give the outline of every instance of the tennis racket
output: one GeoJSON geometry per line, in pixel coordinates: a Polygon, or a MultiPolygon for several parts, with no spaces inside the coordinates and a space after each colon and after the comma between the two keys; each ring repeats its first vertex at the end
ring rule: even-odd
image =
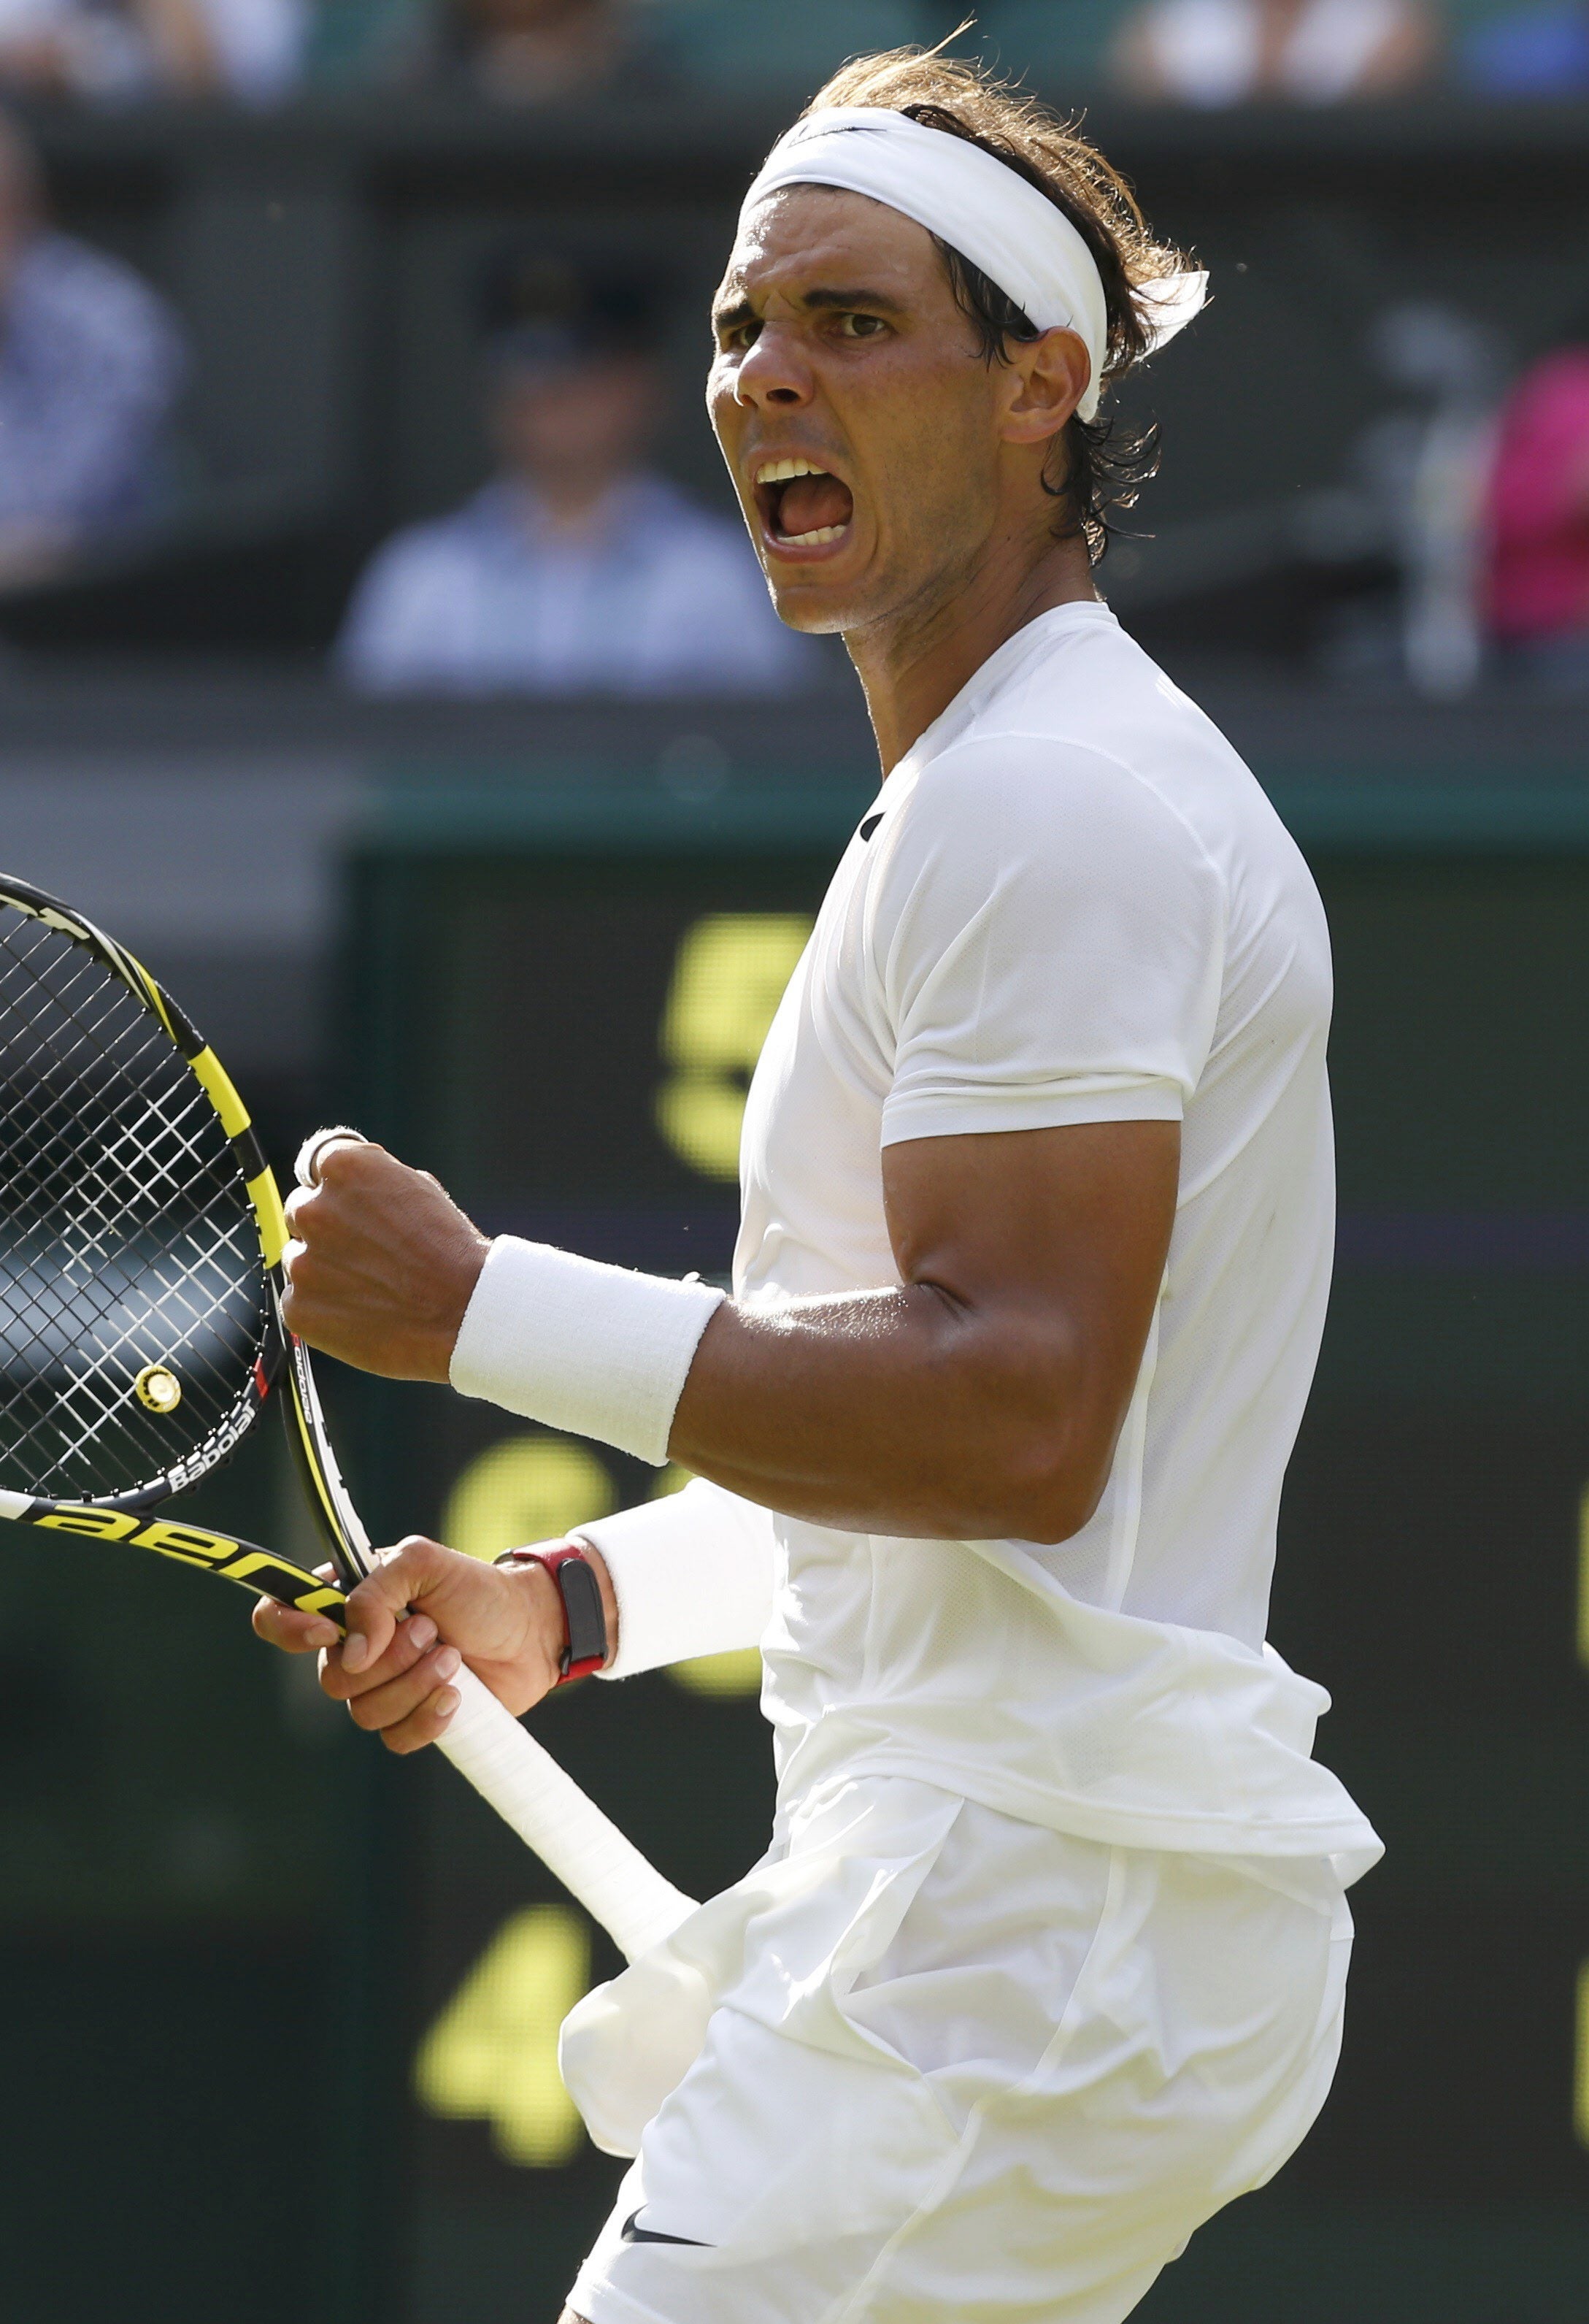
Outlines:
{"type": "MultiPolygon", "coordinates": [[[[277,1186],[244,1106],[216,1056],[151,974],[124,948],[69,907],[23,881],[0,876],[0,1515],[47,1533],[138,1547],[336,1621],[346,1594],[376,1562],[330,1447],[308,1353],[281,1319],[281,1254],[289,1234],[277,1186]],[[279,1406],[307,1498],[330,1554],[334,1583],[276,1553],[166,1515],[169,1504],[227,1461],[272,1402],[279,1406]]],[[[461,1702],[438,1748],[632,1959],[666,1936],[693,1909],[581,1791],[466,1665],[453,1682],[461,1702]]]]}

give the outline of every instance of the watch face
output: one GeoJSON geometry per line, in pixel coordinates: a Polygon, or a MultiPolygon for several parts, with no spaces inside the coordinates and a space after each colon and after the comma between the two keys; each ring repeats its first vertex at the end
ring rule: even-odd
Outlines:
{"type": "Polygon", "coordinates": [[[562,1661],[565,1676],[574,1665],[599,1665],[607,1659],[608,1644],[600,1584],[583,1553],[574,1551],[556,1556],[555,1572],[568,1623],[568,1646],[562,1661]]]}

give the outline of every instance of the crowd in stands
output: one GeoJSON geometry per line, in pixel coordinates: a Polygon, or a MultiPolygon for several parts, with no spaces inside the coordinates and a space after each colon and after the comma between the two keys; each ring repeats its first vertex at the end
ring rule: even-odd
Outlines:
{"type": "Polygon", "coordinates": [[[482,303],[486,419],[496,465],[491,479],[460,510],[400,531],[379,550],[356,589],[335,657],[346,681],[365,692],[475,695],[510,692],[638,696],[762,694],[798,688],[813,673],[813,647],[777,621],[742,524],[705,511],[648,463],[649,447],[668,401],[655,285],[636,277],[584,270],[528,244],[504,249],[488,270],[482,303]]]}
{"type": "Polygon", "coordinates": [[[313,23],[309,0],[0,0],[0,88],[25,96],[112,106],[154,98],[174,99],[225,97],[253,104],[271,103],[289,95],[305,76],[313,23]]]}
{"type": "Polygon", "coordinates": [[[37,583],[67,567],[80,551],[158,514],[162,495],[168,426],[187,368],[181,329],[162,300],[132,268],[51,226],[32,149],[20,134],[0,120],[0,588],[37,583]]]}
{"type": "Polygon", "coordinates": [[[1589,689],[1589,312],[1587,306],[1562,327],[1553,346],[1520,375],[1502,407],[1488,472],[1484,533],[1489,543],[1484,604],[1489,629],[1502,654],[1539,682],[1576,691],[1589,689]]]}
{"type": "MultiPolygon", "coordinates": [[[[455,88],[506,104],[548,103],[578,92],[618,94],[667,83],[701,90],[815,85],[844,54],[948,35],[956,12],[925,0],[0,0],[0,88],[96,104],[221,96],[256,105],[279,101],[300,86],[455,88]]],[[[985,0],[970,39],[1046,92],[1114,90],[1147,102],[1216,107],[1254,101],[1317,105],[1451,89],[1502,97],[1589,90],[1589,0],[985,0]]]]}
{"type": "MultiPolygon", "coordinates": [[[[794,693],[820,677],[820,650],[778,624],[742,525],[696,503],[655,466],[653,447],[675,386],[663,355],[658,283],[574,262],[541,240],[499,249],[477,286],[478,392],[492,460],[491,476],[462,507],[399,530],[378,548],[354,587],[332,659],[341,682],[366,694],[674,696],[794,693]]],[[[1383,316],[1378,368],[1401,401],[1362,436],[1383,552],[1401,574],[1405,673],[1427,693],[1457,693],[1487,671],[1589,692],[1589,306],[1558,324],[1545,351],[1512,371],[1477,324],[1410,305],[1383,316]]],[[[28,137],[0,116],[0,593],[54,583],[97,552],[146,533],[170,496],[175,426],[188,364],[180,322],[136,271],[53,225],[28,137]]],[[[1321,76],[1377,88],[1434,51],[1426,0],[1150,0],[1122,17],[1115,55],[1140,88],[1211,105],[1261,92],[1318,97],[1321,76]]],[[[455,56],[492,90],[541,95],[633,68],[637,52],[611,0],[455,0],[460,10],[455,56]]],[[[298,0],[133,0],[151,55],[200,52],[172,27],[206,22],[213,62],[225,11],[234,62],[249,46],[236,28],[255,11],[253,55],[262,73],[263,13],[298,0]]],[[[28,0],[56,10],[56,38],[76,0],[28,0]]],[[[1589,287],[1565,285],[1564,308],[1589,287]]]]}

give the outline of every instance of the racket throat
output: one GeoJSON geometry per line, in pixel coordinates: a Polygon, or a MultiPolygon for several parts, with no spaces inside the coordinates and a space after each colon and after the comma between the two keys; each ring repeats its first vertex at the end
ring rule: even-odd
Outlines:
{"type": "Polygon", "coordinates": [[[287,1359],[280,1379],[282,1418],[291,1452],[310,1507],[343,1588],[349,1591],[371,1570],[370,1540],[346,1489],[331,1448],[316,1382],[302,1344],[289,1334],[285,1335],[287,1359]]]}

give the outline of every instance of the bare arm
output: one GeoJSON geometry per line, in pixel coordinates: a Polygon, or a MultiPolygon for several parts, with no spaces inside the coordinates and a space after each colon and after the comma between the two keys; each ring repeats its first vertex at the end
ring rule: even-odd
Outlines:
{"type": "Polygon", "coordinates": [[[683,1463],[746,1497],[824,1524],[908,1536],[1064,1540],[1087,1522],[1104,1488],[1160,1290],[1175,1209],[1180,1125],[1153,1120],[923,1139],[886,1148],[883,1159],[886,1210],[901,1287],[767,1309],[724,1306],[707,1328],[678,1407],[670,1450],[683,1463]]]}
{"type": "MultiPolygon", "coordinates": [[[[767,1309],[724,1305],[705,1332],[676,1412],[670,1451],[685,1465],[751,1499],[821,1522],[907,1536],[1063,1539],[1087,1520],[1107,1477],[1162,1282],[1177,1194],[1179,1125],[1149,1120],[923,1139],[884,1150],[884,1199],[900,1286],[767,1309]]],[[[288,1321],[313,1344],[372,1371],[442,1380],[488,1245],[435,1182],[374,1147],[338,1147],[326,1156],[320,1189],[293,1196],[288,1321]]]]}
{"type": "MultiPolygon", "coordinates": [[[[1088,1521],[1107,1480],[1162,1284],[1177,1198],[1180,1125],[1151,1120],[912,1141],[884,1152],[885,1203],[900,1286],[768,1310],[724,1305],[703,1337],[675,1418],[671,1451],[691,1468],[749,1499],[820,1522],[907,1536],[1064,1540],[1088,1521]]],[[[378,1373],[442,1380],[488,1245],[436,1184],[375,1147],[339,1147],[326,1155],[320,1188],[293,1196],[288,1322],[314,1345],[378,1373]]],[[[459,1651],[513,1710],[527,1708],[552,1684],[563,1624],[554,1589],[542,1572],[503,1574],[427,1541],[413,1540],[352,1595],[349,1646],[327,1652],[322,1683],[396,1751],[417,1749],[445,1728],[459,1651]]],[[[330,1645],[330,1626],[264,1600],[255,1611],[260,1634],[290,1651],[330,1645]]],[[[610,1581],[596,1557],[610,1627],[617,1618],[610,1581]]]]}

